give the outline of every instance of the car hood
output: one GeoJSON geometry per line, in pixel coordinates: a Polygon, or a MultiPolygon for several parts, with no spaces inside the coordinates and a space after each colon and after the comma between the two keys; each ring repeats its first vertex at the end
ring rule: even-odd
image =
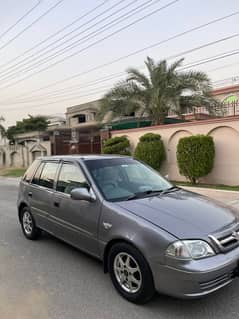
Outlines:
{"type": "Polygon", "coordinates": [[[214,232],[217,232],[237,222],[236,212],[231,208],[216,201],[194,193],[182,190],[178,190],[178,191],[156,196],[121,202],[117,203],[120,207],[156,225],[172,234],[176,237],[181,239],[200,238],[205,237],[214,232]]]}

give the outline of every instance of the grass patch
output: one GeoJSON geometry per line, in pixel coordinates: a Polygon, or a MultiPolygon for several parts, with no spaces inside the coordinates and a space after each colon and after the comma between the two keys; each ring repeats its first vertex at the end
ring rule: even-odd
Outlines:
{"type": "Polygon", "coordinates": [[[207,184],[200,183],[193,185],[189,182],[185,182],[173,181],[171,181],[175,184],[179,186],[197,187],[203,188],[207,188],[223,190],[234,191],[239,191],[239,185],[235,186],[224,185],[222,184],[217,185],[207,184]]]}
{"type": "Polygon", "coordinates": [[[8,168],[4,169],[0,169],[0,176],[9,177],[19,177],[23,176],[26,170],[25,168],[8,168]]]}

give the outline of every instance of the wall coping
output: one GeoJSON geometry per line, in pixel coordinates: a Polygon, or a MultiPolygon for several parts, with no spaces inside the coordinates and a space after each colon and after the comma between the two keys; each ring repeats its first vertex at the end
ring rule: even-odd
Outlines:
{"type": "Polygon", "coordinates": [[[218,123],[229,122],[234,121],[238,121],[239,123],[239,116],[232,116],[228,117],[220,118],[215,119],[203,120],[189,122],[161,125],[151,126],[139,128],[135,128],[122,130],[112,130],[111,133],[113,134],[117,134],[122,133],[122,135],[129,132],[138,132],[157,129],[165,129],[177,127],[184,127],[191,126],[202,125],[218,123]]]}
{"type": "Polygon", "coordinates": [[[213,95],[217,95],[227,93],[232,93],[239,90],[239,84],[235,84],[237,85],[227,86],[229,87],[224,87],[216,89],[214,89],[212,93],[213,95]]]}

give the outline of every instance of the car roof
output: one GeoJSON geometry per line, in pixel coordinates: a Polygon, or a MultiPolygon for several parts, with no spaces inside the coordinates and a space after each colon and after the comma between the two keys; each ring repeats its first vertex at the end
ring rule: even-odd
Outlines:
{"type": "Polygon", "coordinates": [[[40,157],[37,159],[44,160],[80,160],[98,160],[109,159],[126,158],[130,158],[130,156],[129,156],[106,154],[100,155],[102,154],[88,155],[82,154],[78,154],[74,155],[66,155],[48,156],[40,157]]]}

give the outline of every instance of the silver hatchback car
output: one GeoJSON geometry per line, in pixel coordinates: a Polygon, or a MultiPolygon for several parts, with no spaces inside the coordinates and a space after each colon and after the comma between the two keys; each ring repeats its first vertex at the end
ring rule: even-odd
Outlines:
{"type": "Polygon", "coordinates": [[[45,157],[36,160],[27,171],[20,184],[18,202],[18,214],[24,235],[29,239],[37,239],[43,230],[57,237],[103,261],[104,271],[109,272],[114,286],[121,295],[130,301],[137,303],[145,303],[157,292],[182,298],[203,296],[213,292],[230,283],[239,273],[239,221],[236,210],[194,193],[183,190],[173,185],[148,166],[130,157],[116,156],[80,156],[69,156],[45,157]]]}

